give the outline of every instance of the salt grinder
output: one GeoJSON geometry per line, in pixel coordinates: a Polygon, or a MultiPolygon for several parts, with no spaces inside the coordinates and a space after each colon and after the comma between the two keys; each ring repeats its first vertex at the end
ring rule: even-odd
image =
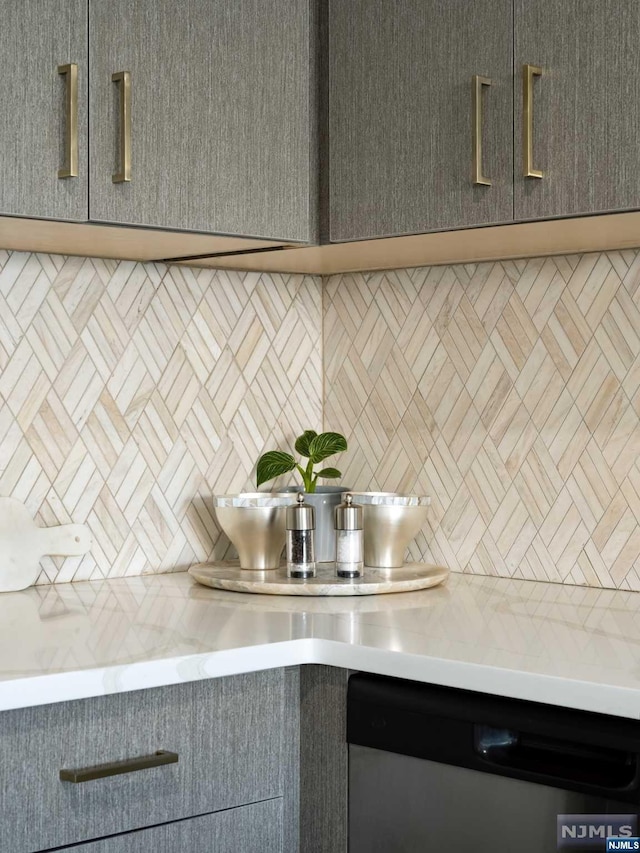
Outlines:
{"type": "Polygon", "coordinates": [[[345,578],[358,578],[362,576],[364,571],[363,550],[364,541],[363,528],[363,507],[354,503],[352,494],[346,494],[344,503],[335,508],[336,552],[336,572],[338,577],[345,578]]]}
{"type": "Polygon", "coordinates": [[[304,502],[304,496],[301,492],[297,494],[297,503],[286,508],[286,548],[287,576],[291,578],[313,578],[316,574],[315,551],[315,508],[304,502]]]}

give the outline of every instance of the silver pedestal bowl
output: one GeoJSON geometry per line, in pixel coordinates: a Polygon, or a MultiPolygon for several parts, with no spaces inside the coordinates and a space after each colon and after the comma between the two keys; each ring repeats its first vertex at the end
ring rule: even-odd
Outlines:
{"type": "Polygon", "coordinates": [[[430,497],[415,495],[404,495],[388,492],[350,492],[354,502],[362,505],[364,510],[364,561],[366,566],[381,568],[399,568],[403,566],[407,548],[426,522],[430,501],[430,497]]]}
{"type": "Polygon", "coordinates": [[[241,569],[262,571],[279,568],[285,543],[285,525],[286,507],[292,504],[294,496],[284,493],[268,493],[264,492],[217,496],[213,500],[216,516],[220,526],[238,552],[241,569]]]}

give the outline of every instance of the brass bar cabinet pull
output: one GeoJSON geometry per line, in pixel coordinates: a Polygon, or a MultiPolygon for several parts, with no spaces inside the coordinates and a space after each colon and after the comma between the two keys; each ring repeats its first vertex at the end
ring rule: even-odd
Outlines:
{"type": "Polygon", "coordinates": [[[525,178],[543,178],[543,172],[534,168],[533,163],[533,77],[542,75],[543,71],[541,67],[525,64],[523,68],[523,173],[525,178]]]}
{"type": "Polygon", "coordinates": [[[64,167],[58,170],[58,178],[62,179],[78,176],[78,65],[74,63],[57,66],[57,74],[66,76],[66,106],[65,129],[66,159],[64,167]]]}
{"type": "Polygon", "coordinates": [[[491,186],[493,181],[483,175],[483,159],[482,136],[483,117],[482,104],[482,87],[490,87],[492,83],[490,78],[477,75],[473,75],[472,80],[473,114],[473,185],[491,186]]]}
{"type": "Polygon", "coordinates": [[[179,759],[178,753],[166,751],[158,751],[151,755],[104,764],[81,769],[61,769],[59,775],[61,781],[76,783],[81,783],[89,781],[161,766],[177,763],[179,759]]]}
{"type": "Polygon", "coordinates": [[[131,182],[131,76],[129,71],[122,71],[112,74],[112,81],[120,86],[120,116],[119,139],[120,163],[120,171],[112,175],[113,183],[131,182]]]}

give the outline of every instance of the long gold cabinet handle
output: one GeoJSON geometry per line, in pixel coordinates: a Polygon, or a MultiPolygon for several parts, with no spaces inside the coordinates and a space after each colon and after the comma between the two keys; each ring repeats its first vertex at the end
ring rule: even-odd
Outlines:
{"type": "Polygon", "coordinates": [[[112,82],[120,85],[120,113],[119,132],[120,170],[112,175],[112,181],[116,183],[131,182],[131,75],[129,71],[122,71],[112,74],[112,82]]]}
{"type": "Polygon", "coordinates": [[[472,76],[473,123],[473,184],[481,186],[491,186],[493,181],[483,175],[483,158],[482,135],[483,120],[482,99],[482,88],[491,86],[493,81],[489,78],[477,75],[472,76]]]}
{"type": "Polygon", "coordinates": [[[66,77],[65,114],[65,133],[66,161],[64,167],[58,170],[58,178],[63,179],[78,176],[78,64],[74,63],[57,66],[57,73],[66,77]]]}
{"type": "Polygon", "coordinates": [[[130,759],[79,769],[60,769],[59,774],[59,780],[76,784],[156,767],[177,763],[179,759],[178,753],[160,750],[151,755],[130,759]]]}
{"type": "Polygon", "coordinates": [[[543,68],[529,64],[523,64],[523,73],[523,174],[525,178],[533,178],[540,179],[544,176],[542,171],[534,168],[533,161],[533,78],[542,76],[543,68]]]}

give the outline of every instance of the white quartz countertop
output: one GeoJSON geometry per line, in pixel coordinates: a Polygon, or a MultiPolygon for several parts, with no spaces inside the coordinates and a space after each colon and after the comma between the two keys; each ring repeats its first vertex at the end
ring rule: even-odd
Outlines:
{"type": "Polygon", "coordinates": [[[289,665],[319,663],[640,719],[640,594],[523,581],[453,574],[445,586],[419,592],[352,598],[301,598],[230,593],[201,587],[184,573],[30,588],[24,592],[0,594],[0,710],[11,709],[289,665]]]}

